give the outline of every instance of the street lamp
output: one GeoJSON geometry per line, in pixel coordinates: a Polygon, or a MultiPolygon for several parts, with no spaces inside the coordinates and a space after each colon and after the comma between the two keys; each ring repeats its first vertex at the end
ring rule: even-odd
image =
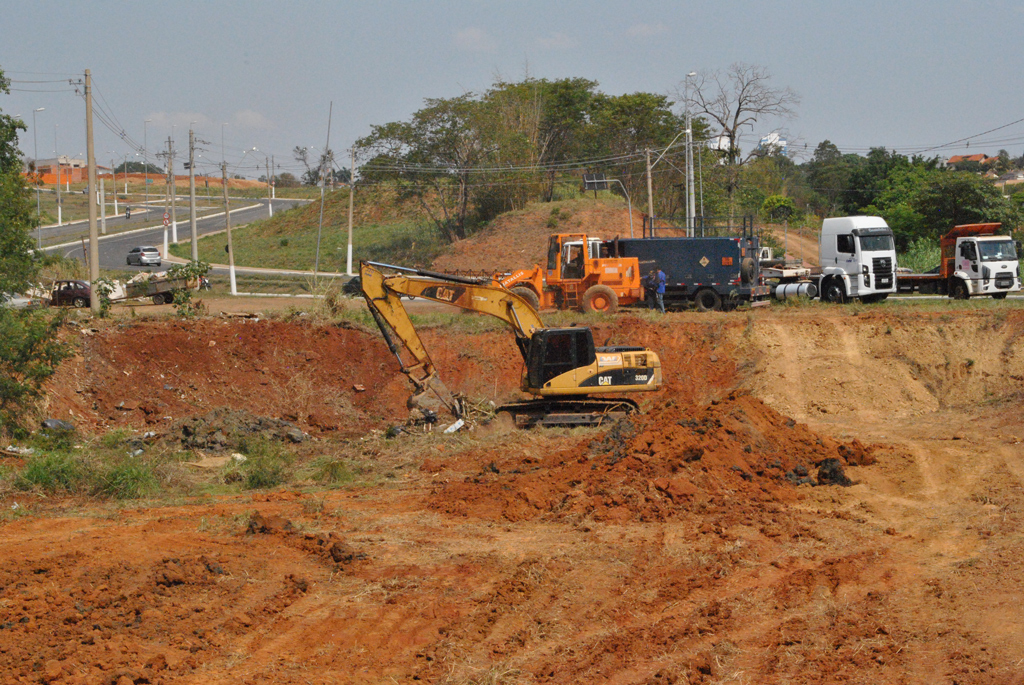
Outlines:
{"type": "Polygon", "coordinates": [[[144,143],[145,187],[146,206],[148,211],[149,200],[148,193],[148,187],[149,183],[148,176],[148,147],[147,124],[153,120],[147,119],[144,122],[144,143]]]}
{"type": "Polygon", "coordinates": [[[689,237],[693,237],[695,233],[695,205],[694,182],[694,170],[692,150],[692,121],[690,109],[689,96],[691,79],[697,76],[696,72],[691,72],[686,75],[685,95],[686,117],[686,132],[687,136],[686,151],[687,193],[687,228],[689,237]]]}
{"type": "MultiPolygon", "coordinates": [[[[41,107],[33,110],[33,125],[34,147],[34,155],[36,159],[36,173],[39,174],[38,163],[38,146],[36,120],[36,113],[46,109],[41,107]]],[[[37,221],[39,224],[37,227],[37,245],[41,250],[41,223],[40,200],[38,182],[36,180],[37,212],[37,221]]]]}

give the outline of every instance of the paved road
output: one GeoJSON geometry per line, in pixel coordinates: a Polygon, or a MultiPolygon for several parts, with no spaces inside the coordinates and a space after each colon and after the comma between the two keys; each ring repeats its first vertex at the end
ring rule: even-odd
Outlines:
{"type": "MultiPolygon", "coordinates": [[[[100,267],[107,269],[119,269],[129,271],[149,271],[155,268],[125,265],[126,255],[133,247],[141,245],[152,245],[162,250],[164,230],[162,224],[153,225],[152,220],[142,227],[122,233],[100,236],[100,267]]],[[[240,226],[268,216],[267,200],[252,200],[252,206],[231,211],[232,227],[240,226]]],[[[226,229],[224,217],[222,213],[214,216],[197,219],[197,232],[200,236],[226,229]]],[[[80,259],[84,256],[80,238],[76,243],[66,244],[45,248],[46,252],[56,252],[66,256],[80,259]]],[[[178,232],[179,242],[187,242],[189,238],[189,225],[186,208],[183,222],[179,211],[178,232]]],[[[273,203],[274,211],[278,212],[307,201],[287,199],[274,199],[273,203]]],[[[66,235],[67,226],[43,228],[43,238],[48,236],[47,230],[53,230],[55,235],[66,235]]],[[[125,221],[123,215],[115,219],[107,217],[108,232],[114,222],[123,225],[125,221]]],[[[79,222],[79,235],[85,234],[87,245],[88,222],[79,222]]],[[[156,221],[162,217],[162,211],[149,213],[156,221]]],[[[133,216],[129,226],[136,223],[135,210],[133,206],[133,216]]]]}

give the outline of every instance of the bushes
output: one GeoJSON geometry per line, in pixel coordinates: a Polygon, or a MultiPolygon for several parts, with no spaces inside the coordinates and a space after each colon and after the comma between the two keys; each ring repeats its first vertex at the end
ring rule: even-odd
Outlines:
{"type": "Polygon", "coordinates": [[[63,320],[63,315],[53,316],[39,312],[22,312],[0,307],[0,432],[17,428],[22,417],[40,393],[40,387],[55,371],[57,366],[69,353],[66,347],[57,340],[57,331],[63,320]]]}

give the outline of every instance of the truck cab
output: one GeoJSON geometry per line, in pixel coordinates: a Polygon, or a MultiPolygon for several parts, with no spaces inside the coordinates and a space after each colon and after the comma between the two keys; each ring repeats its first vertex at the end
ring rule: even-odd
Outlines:
{"type": "Polygon", "coordinates": [[[819,245],[820,281],[818,290],[823,300],[840,303],[857,297],[865,302],[877,302],[896,292],[896,254],[892,231],[881,217],[855,216],[824,219],[822,226],[819,245]]]}
{"type": "Polygon", "coordinates": [[[948,290],[950,295],[959,299],[966,299],[974,295],[991,296],[996,299],[1003,299],[1011,292],[1021,291],[1021,282],[1017,246],[1011,237],[1006,235],[993,235],[1001,224],[975,224],[957,227],[942,239],[942,263],[941,270],[948,279],[948,290]]]}

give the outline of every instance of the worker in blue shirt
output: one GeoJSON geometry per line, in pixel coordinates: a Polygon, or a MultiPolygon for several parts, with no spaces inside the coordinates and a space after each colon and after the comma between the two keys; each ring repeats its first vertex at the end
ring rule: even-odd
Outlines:
{"type": "Polygon", "coordinates": [[[659,309],[662,314],[665,314],[664,300],[664,296],[666,289],[666,282],[667,278],[665,273],[659,268],[656,274],[656,301],[659,309]]]}

